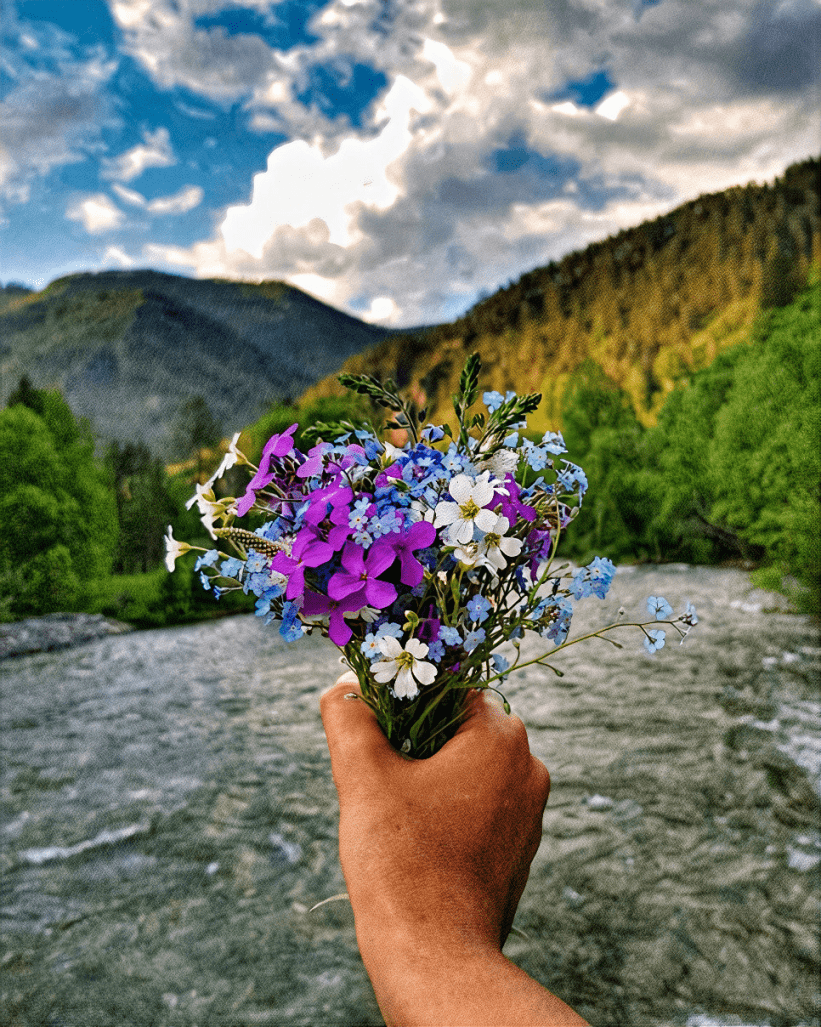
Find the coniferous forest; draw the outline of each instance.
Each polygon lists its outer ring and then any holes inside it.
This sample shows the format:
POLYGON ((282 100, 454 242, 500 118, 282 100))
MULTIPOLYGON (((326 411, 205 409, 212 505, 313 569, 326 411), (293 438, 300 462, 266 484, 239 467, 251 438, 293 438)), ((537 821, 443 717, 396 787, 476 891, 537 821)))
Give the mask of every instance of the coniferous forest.
MULTIPOLYGON (((566 556, 583 562, 600 553, 616 561, 735 562, 754 571, 760 584, 786 591, 803 611, 821 612, 821 231, 819 227, 819 159, 792 166, 773 184, 739 187, 707 196, 527 274, 482 301, 454 323, 392 336, 346 361, 340 370, 394 378, 436 423, 449 420, 449 399, 468 354, 482 357, 481 389, 542 393, 543 403, 529 422, 535 436, 549 428, 562 430, 572 460, 583 467, 591 485, 583 510, 565 540, 566 556)), ((163 535, 170 522, 176 536, 193 541, 203 533, 195 512, 183 508, 196 480, 204 480, 219 462, 226 446, 204 395, 180 410, 176 443, 182 460, 168 467, 142 443, 102 441, 53 388, 36 388, 23 377, 0 412, 0 618, 8 620, 61 610, 100 612, 147 626, 214 614, 217 606, 184 564, 168 576, 163 561, 163 535)), ((344 395, 333 374, 290 404, 275 404, 245 431, 239 445, 254 459, 269 435, 298 420, 301 432, 318 421, 371 416, 361 397, 344 395)), ((252 608, 242 595, 220 600, 220 612, 252 608)), ((230 475, 221 485, 228 495, 240 482, 230 475)))

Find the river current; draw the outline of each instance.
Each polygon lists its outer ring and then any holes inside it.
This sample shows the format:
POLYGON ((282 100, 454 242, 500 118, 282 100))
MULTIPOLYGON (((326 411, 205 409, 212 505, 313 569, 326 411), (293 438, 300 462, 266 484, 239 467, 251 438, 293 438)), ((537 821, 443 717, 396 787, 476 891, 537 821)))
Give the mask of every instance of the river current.
MULTIPOLYGON (((196 1027, 345 1027, 383 1023, 357 951, 349 906, 344 902, 312 905, 345 890, 336 850, 337 806, 317 700, 341 669, 333 645, 317 637, 289 645, 253 616, 242 616, 204 624, 107 638, 61 652, 21 657, 0 663, 2 766, 2 1023, 33 1027, 196 1027)), ((701 622, 681 648, 673 637, 654 658, 645 653, 636 632, 623 632, 621 650, 596 639, 560 655, 564 678, 534 667, 509 680, 506 693, 554 780, 541 843, 520 908, 506 954, 598 1026, 819 1025, 819 880, 821 876, 820 638, 813 620, 786 612, 779 597, 753 590, 740 570, 669 566, 620 569, 608 600, 580 603, 573 633, 614 620, 619 607, 642 619, 647 594, 664 595, 679 612, 687 599, 695 603, 701 622)))

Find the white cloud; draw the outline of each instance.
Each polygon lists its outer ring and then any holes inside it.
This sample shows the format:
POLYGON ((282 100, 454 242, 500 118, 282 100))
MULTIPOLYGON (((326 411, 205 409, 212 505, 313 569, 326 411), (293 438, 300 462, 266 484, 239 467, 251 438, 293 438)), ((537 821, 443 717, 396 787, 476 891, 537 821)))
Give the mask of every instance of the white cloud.
POLYGON ((147 205, 147 199, 137 191, 128 188, 116 182, 112 186, 112 190, 117 194, 122 201, 132 206, 143 208, 147 205))
POLYGON ((103 259, 104 264, 109 264, 114 263, 124 268, 133 267, 135 263, 134 259, 120 247, 116 246, 108 246, 105 251, 103 259))
POLYGON ((620 114, 632 103, 630 98, 622 89, 612 93, 599 103, 595 109, 595 113, 611 121, 617 121, 620 114))
POLYGON ((92 234, 99 234, 119 228, 125 219, 125 215, 106 194, 98 194, 75 198, 69 205, 66 211, 66 217, 82 224, 86 231, 92 234))
POLYGON ((190 185, 183 188, 175 194, 164 197, 158 197, 148 202, 147 208, 150 213, 168 215, 185 213, 195 208, 202 202, 204 195, 203 189, 198 186, 190 185))
POLYGON ((133 206, 144 209, 153 214, 164 215, 183 214, 195 208, 203 201, 204 191, 200 186, 190 185, 182 187, 178 192, 172 195, 157 197, 149 201, 144 195, 137 191, 115 182, 112 186, 113 191, 125 202, 133 206))
POLYGON ((128 182, 140 176, 148 167, 165 167, 174 165, 176 161, 171 146, 169 130, 164 127, 159 127, 153 133, 147 130, 143 132, 143 143, 136 145, 118 157, 105 162, 104 177, 121 182, 128 182))
POLYGON ((383 101, 387 119, 380 133, 372 138, 360 139, 353 136, 343 139, 335 153, 325 157, 319 147, 300 140, 279 146, 269 157, 267 171, 255 176, 252 199, 249 205, 230 207, 220 228, 229 251, 240 249, 260 259, 266 244, 280 226, 306 227, 321 240, 348 247, 355 237, 351 227, 355 209, 360 206, 382 211, 395 202, 401 190, 400 184, 390 174, 391 165, 406 151, 413 138, 410 126, 413 111, 425 112, 430 106, 422 90, 400 75, 383 101), (316 222, 324 223, 325 231, 316 222))

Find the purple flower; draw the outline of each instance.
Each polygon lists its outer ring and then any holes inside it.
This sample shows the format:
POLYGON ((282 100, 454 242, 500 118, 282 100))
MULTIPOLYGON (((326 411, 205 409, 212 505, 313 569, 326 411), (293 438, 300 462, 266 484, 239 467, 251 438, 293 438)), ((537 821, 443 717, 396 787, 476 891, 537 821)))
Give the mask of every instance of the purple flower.
POLYGON ((305 588, 304 574, 307 567, 317 567, 330 560, 334 552, 331 546, 308 531, 304 531, 295 540, 290 557, 284 553, 277 553, 271 564, 272 569, 289 577, 285 597, 290 600, 303 593, 305 588))
POLYGON ((536 513, 534 508, 523 503, 519 498, 521 490, 513 475, 509 473, 504 478, 507 494, 498 491, 496 498, 492 504, 492 508, 498 511, 507 518, 510 524, 515 524, 519 517, 529 522, 535 521, 536 513))
POLYGON ((359 590, 364 590, 365 600, 359 606, 369 605, 379 609, 384 609, 393 603, 398 594, 395 586, 378 578, 378 575, 391 566, 395 559, 393 548, 386 544, 375 544, 366 552, 353 542, 346 542, 342 554, 342 565, 344 569, 335 573, 328 582, 328 594, 330 598, 339 600, 359 590))
POLYGON ((344 646, 350 641, 353 631, 344 618, 344 613, 357 611, 367 604, 364 588, 337 600, 321 594, 312 592, 305 593, 302 609, 303 617, 329 615, 329 637, 339 648, 344 646))
POLYGON ((347 508, 353 499, 353 492, 350 486, 338 484, 334 482, 326 487, 312 491, 309 496, 309 506, 304 515, 304 522, 313 526, 317 526, 335 509, 339 507, 345 507, 345 521, 347 521, 349 513, 347 508))
POLYGON ((293 434, 299 425, 295 423, 283 433, 273 435, 263 447, 259 468, 247 485, 245 494, 237 501, 237 510, 238 516, 244 516, 252 507, 256 499, 256 492, 266 487, 274 480, 274 473, 270 471, 270 462, 273 457, 282 458, 293 451, 293 434))
POLYGON ((306 478, 318 475, 322 472, 324 455, 331 451, 333 447, 328 443, 320 443, 310 449, 306 460, 297 468, 296 475, 300 478, 306 478))
POLYGON ((393 536, 386 540, 386 544, 391 547, 400 561, 400 582, 413 588, 422 581, 424 574, 424 567, 414 555, 414 550, 426 549, 432 544, 436 537, 436 531, 431 523, 426 521, 418 521, 397 537, 393 536))

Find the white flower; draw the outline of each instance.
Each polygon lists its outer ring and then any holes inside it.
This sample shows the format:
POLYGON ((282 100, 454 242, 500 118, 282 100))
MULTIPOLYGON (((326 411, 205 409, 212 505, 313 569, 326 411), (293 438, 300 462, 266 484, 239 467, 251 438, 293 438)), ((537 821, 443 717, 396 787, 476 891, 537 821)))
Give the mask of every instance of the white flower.
POLYGON ((203 486, 203 489, 210 489, 216 481, 222 478, 226 471, 232 467, 241 459, 246 462, 244 455, 237 448, 237 443, 242 432, 236 432, 232 438, 227 451, 217 469, 203 486))
POLYGON ((393 688, 395 695, 399 698, 413 699, 419 692, 417 681, 427 685, 433 682, 437 671, 435 665, 420 659, 428 654, 428 646, 417 639, 411 638, 404 648, 397 639, 391 636, 386 636, 380 640, 380 649, 387 659, 372 664, 375 680, 380 683, 386 683, 396 678, 393 688))
POLYGON ((474 567, 479 557, 479 546, 474 542, 469 542, 462 546, 457 546, 454 550, 454 557, 462 564, 467 567, 474 567))
POLYGON ((176 540, 173 537, 172 525, 168 525, 167 534, 164 539, 166 550, 166 557, 165 562, 169 572, 173 572, 175 568, 175 560, 180 556, 190 551, 192 547, 188 543, 176 540))
POLYGON ((509 526, 509 520, 503 516, 499 516, 497 521, 493 528, 479 541, 477 557, 482 564, 500 571, 506 568, 506 557, 514 557, 519 555, 523 546, 522 540, 505 536, 509 526))
POLYGON ((190 509, 195 503, 198 507, 202 522, 212 539, 217 538, 213 530, 214 520, 225 512, 224 503, 216 501, 212 488, 208 484, 202 485, 197 483, 195 495, 189 499, 186 505, 186 509, 190 509))
POLYGON ((448 533, 451 541, 463 544, 469 543, 473 539, 474 523, 483 533, 492 529, 498 517, 493 511, 485 509, 495 496, 495 490, 488 480, 489 472, 486 472, 474 480, 464 474, 457 474, 450 481, 448 490, 455 502, 442 501, 437 504, 435 514, 434 527, 448 526, 448 533))

